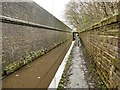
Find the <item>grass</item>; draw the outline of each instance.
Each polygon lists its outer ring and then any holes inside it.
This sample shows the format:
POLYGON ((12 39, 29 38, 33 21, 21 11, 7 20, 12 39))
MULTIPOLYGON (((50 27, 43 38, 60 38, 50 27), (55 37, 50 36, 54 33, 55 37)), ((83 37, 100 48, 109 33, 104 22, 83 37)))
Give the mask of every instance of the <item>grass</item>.
POLYGON ((68 72, 69 68, 71 65, 71 53, 66 63, 62 76, 62 78, 61 78, 59 83, 58 86, 57 90, 63 90, 65 85, 67 84, 68 72))

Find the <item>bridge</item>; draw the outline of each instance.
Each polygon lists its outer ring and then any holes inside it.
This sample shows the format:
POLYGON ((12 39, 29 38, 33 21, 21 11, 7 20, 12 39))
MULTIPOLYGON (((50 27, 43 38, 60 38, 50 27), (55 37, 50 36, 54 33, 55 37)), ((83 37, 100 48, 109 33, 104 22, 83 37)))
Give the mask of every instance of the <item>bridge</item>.
MULTIPOLYGON (((66 59, 68 59, 68 56, 65 56, 69 53, 72 52, 72 48, 76 45, 77 42, 76 37, 80 37, 80 41, 79 44, 83 46, 81 50, 83 49, 83 53, 87 56, 92 65, 107 88, 115 88, 120 89, 120 59, 119 55, 120 51, 119 52, 120 45, 119 32, 120 18, 119 14, 113 16, 105 19, 104 20, 97 23, 81 31, 76 32, 72 32, 71 28, 70 28, 51 14, 38 5, 34 2, 2 2, 2 13, 0 16, 0 22, 2 26, 1 40, 2 46, 1 51, 2 63, 1 78, 3 90, 5 88, 46 88, 50 87, 51 84, 54 79, 58 79, 58 78, 55 78, 56 73, 57 75, 58 70, 62 70, 60 75, 57 83, 59 83, 59 81, 64 70, 65 64, 62 66, 63 68, 60 67, 64 61, 66 59)), ((76 52, 79 54, 79 51, 76 52)))

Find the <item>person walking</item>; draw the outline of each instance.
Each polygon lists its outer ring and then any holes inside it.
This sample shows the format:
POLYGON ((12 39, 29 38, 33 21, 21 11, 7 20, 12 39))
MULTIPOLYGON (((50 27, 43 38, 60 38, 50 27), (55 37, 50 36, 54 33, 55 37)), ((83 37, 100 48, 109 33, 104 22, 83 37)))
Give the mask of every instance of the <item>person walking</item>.
POLYGON ((80 44, 79 35, 77 35, 77 43, 79 47, 80 44))
POLYGON ((78 34, 74 35, 76 36, 76 41, 78 47, 80 45, 80 41, 79 36, 78 34))

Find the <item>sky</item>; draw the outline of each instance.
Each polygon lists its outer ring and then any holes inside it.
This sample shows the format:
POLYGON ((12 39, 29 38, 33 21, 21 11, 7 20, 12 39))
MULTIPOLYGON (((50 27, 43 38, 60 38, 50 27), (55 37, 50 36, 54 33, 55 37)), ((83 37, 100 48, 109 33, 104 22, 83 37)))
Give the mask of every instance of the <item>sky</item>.
POLYGON ((38 4, 50 13, 60 20, 64 22, 65 21, 64 16, 64 12, 66 4, 71 0, 32 0, 38 4))

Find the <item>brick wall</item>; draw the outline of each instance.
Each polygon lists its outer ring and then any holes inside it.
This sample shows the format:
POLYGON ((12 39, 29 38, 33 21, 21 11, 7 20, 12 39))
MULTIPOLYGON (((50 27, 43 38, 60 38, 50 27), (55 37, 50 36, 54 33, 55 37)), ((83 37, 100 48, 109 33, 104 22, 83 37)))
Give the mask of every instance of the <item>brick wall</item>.
POLYGON ((96 24, 80 32, 80 36, 87 52, 90 60, 92 61, 95 66, 96 69, 101 78, 104 82, 108 88, 114 88, 119 87, 120 89, 120 56, 118 55, 120 52, 119 47, 120 49, 118 42, 120 40, 119 36, 120 32, 119 33, 120 25, 120 20, 118 15, 114 15, 116 16, 111 17, 96 24))
POLYGON ((35 59, 34 58, 38 57, 44 54, 58 45, 68 40, 72 41, 71 36, 71 30, 64 24, 41 7, 35 3, 33 2, 3 2, 2 5, 2 16, 9 17, 11 18, 8 23, 7 19, 3 21, 3 18, 1 18, 2 24, 2 64, 3 68, 2 68, 4 72, 3 75, 5 74, 9 74, 10 73, 31 61, 35 59), (39 25, 44 25, 48 27, 52 27, 53 29, 39 27, 32 25, 34 26, 30 26, 29 23, 30 22, 39 25), (14 19, 19 20, 23 20, 23 22, 27 22, 28 24, 29 25, 23 24, 25 23, 21 24, 17 21, 15 21, 13 22, 14 19), (56 28, 60 30, 56 30, 53 28, 56 28))

